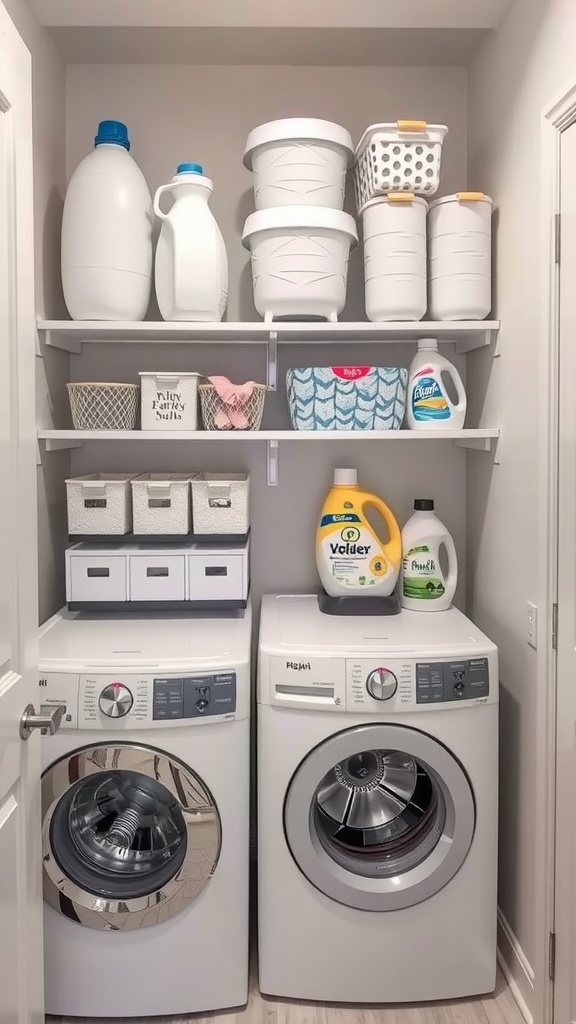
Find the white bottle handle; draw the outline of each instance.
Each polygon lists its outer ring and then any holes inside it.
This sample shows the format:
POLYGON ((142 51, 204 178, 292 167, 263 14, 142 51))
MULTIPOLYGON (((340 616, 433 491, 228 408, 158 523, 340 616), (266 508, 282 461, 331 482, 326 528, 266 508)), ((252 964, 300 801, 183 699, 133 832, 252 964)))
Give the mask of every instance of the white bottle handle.
MULTIPOLYGON (((467 402, 465 389, 461 378, 456 368, 450 365, 443 370, 443 372, 448 372, 453 382, 457 392, 458 403, 450 403, 451 407, 458 412, 467 410, 466 409, 467 402)), ((449 396, 447 396, 449 401, 450 401, 449 396)))
POLYGON ((458 561, 457 554, 453 539, 450 534, 446 534, 441 543, 445 545, 448 557, 448 570, 445 585, 445 591, 453 594, 456 588, 458 573, 458 561))
POLYGON ((161 210, 159 202, 160 196, 166 191, 171 190, 173 186, 169 183, 159 187, 156 191, 154 198, 153 205, 154 212, 159 219, 164 220, 168 220, 168 215, 161 210))

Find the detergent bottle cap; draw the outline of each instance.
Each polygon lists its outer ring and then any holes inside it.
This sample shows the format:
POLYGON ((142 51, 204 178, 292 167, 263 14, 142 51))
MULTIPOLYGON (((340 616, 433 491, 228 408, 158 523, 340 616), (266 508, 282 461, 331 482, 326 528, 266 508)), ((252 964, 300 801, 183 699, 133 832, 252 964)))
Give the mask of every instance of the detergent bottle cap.
POLYGON ((434 511, 434 500, 430 499, 414 499, 414 511, 434 511))
POLYGON ((356 469, 335 469, 334 474, 334 485, 342 485, 355 486, 358 482, 356 469))
POLYGON ((438 343, 436 339, 430 338, 423 338, 418 340, 418 350, 438 351, 438 343))

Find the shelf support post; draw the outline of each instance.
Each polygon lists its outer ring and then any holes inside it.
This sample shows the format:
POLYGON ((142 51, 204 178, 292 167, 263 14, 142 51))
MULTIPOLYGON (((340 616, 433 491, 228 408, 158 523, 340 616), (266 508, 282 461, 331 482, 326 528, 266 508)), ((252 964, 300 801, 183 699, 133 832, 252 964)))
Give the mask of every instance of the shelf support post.
POLYGON ((267 486, 278 486, 278 440, 268 440, 267 445, 267 486))
POLYGON ((278 336, 276 330, 269 330, 267 350, 267 390, 273 392, 277 391, 277 354, 278 336))

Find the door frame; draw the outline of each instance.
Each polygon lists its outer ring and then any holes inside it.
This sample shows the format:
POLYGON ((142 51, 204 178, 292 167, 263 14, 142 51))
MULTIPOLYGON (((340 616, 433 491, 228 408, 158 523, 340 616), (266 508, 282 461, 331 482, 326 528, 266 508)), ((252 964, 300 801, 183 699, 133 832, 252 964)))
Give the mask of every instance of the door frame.
POLYGON ((544 486, 540 488, 540 507, 545 539, 542 564, 545 622, 538 649, 537 678, 544 682, 537 689, 536 741, 536 810, 543 827, 538 830, 535 855, 535 963, 533 1020, 551 1024, 554 1013, 554 990, 553 967, 555 924, 556 784, 556 716, 557 686, 556 613, 558 594, 558 543, 559 424, 560 286, 559 252, 561 191, 560 183, 561 134, 576 122, 576 80, 572 78, 543 110, 541 120, 541 238, 545 261, 544 317, 542 323, 546 354, 542 354, 545 406, 541 414, 541 438, 540 459, 544 466, 544 486))

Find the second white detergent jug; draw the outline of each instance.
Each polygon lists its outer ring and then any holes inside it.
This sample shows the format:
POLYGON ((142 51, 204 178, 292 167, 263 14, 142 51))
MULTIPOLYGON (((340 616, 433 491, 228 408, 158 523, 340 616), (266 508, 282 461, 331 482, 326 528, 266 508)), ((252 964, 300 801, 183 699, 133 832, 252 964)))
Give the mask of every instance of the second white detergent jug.
POLYGON ((464 425, 467 403, 465 389, 459 373, 450 361, 438 353, 438 342, 434 339, 426 338, 418 341, 418 351, 411 364, 409 374, 406 413, 406 423, 411 430, 460 430, 464 425), (444 380, 444 375, 451 378, 457 394, 457 400, 455 404, 451 399, 444 380))
POLYGON ((226 307, 228 288, 228 262, 223 238, 218 225, 209 207, 209 200, 213 192, 213 182, 203 174, 203 167, 194 163, 181 163, 171 182, 157 189, 154 199, 154 212, 163 222, 156 250, 155 271, 156 294, 160 313, 165 321, 193 321, 200 322, 221 321, 226 307), (165 193, 171 195, 175 201, 167 214, 160 208, 160 198, 165 193))

